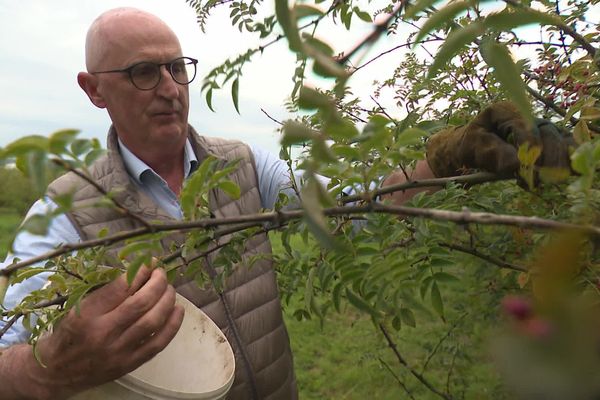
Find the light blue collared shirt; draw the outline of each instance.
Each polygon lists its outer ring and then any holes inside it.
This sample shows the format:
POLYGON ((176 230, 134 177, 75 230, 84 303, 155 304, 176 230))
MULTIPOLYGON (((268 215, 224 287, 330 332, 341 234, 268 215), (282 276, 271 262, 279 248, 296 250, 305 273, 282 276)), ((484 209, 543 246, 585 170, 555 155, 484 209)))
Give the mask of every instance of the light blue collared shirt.
MULTIPOLYGON (((34 235, 25 231, 20 232, 13 241, 12 251, 0 265, 0 269, 12 263, 14 258, 26 260, 48 252, 62 244, 81 242, 80 237, 66 215, 62 214, 53 219, 45 236, 34 235)), ((135 184, 148 195, 171 216, 178 219, 182 219, 182 211, 177 197, 162 178, 121 143, 119 145, 125 167, 135 184)), ((279 193, 283 191, 293 195, 290 183, 290 174, 287 164, 269 152, 252 146, 257 171, 262 207, 266 209, 272 209, 278 198, 279 193)), ((24 297, 32 291, 39 289, 46 283, 49 273, 42 273, 8 288, 3 305, 4 309, 12 309, 21 302, 24 297)), ((19 320, 0 339, 0 347, 7 347, 14 344, 26 342, 29 337, 29 333, 19 320)), ((35 214, 47 214, 58 207, 50 198, 46 197, 34 203, 27 214, 26 219, 35 214)), ((185 145, 184 174, 186 178, 197 168, 198 162, 189 141, 185 145)), ((0 319, 0 328, 4 323, 0 319)))

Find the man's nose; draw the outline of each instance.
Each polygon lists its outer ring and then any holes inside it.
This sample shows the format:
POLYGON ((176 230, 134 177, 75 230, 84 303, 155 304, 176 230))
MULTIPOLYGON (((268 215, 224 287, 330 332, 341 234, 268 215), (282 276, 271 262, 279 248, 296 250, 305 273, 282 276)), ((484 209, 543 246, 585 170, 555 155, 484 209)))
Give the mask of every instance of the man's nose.
POLYGON ((157 93, 162 96, 172 99, 177 98, 179 94, 179 85, 173 78, 169 70, 167 65, 163 65, 159 69, 161 76, 159 84, 157 87, 157 93))

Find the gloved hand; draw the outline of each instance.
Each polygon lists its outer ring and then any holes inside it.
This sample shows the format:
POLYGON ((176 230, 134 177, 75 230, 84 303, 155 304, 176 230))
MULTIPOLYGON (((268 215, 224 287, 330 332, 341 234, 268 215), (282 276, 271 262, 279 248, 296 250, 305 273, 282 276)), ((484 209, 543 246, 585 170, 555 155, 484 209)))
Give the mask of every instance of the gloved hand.
POLYGON ((488 107, 480 113, 467 125, 444 129, 430 138, 427 144, 427 160, 432 171, 438 177, 454 176, 469 168, 481 169, 503 175, 513 175, 519 171, 520 163, 517 154, 519 146, 528 142, 530 147, 539 145, 543 151, 536 162, 536 166, 570 169, 569 147, 576 145, 571 136, 547 120, 535 119, 535 126, 531 127, 512 103, 506 102, 499 102, 488 107))

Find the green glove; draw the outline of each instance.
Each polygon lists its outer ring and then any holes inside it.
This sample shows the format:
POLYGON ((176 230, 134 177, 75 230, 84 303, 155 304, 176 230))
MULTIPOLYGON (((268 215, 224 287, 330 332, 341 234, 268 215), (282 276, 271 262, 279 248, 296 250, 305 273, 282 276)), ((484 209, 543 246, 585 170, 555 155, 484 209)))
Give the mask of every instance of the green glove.
POLYGON ((539 167, 550 167, 570 169, 569 148, 575 144, 569 134, 547 120, 535 119, 535 126, 531 128, 515 106, 508 102, 499 102, 488 107, 477 115, 475 119, 465 126, 446 128, 430 138, 427 144, 427 161, 434 174, 439 177, 460 175, 466 169, 480 169, 503 175, 513 175, 517 173, 520 165, 517 153, 519 146, 527 142, 531 146, 541 146, 542 152, 535 164, 539 167))

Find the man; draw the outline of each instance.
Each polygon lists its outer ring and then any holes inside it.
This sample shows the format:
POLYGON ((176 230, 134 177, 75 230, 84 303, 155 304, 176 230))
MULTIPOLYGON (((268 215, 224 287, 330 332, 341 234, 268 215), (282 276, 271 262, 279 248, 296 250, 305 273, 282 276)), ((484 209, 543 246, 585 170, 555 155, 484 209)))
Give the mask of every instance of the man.
MULTIPOLYGON (((206 312, 226 334, 236 353, 236 377, 228 399, 295 399, 297 394, 289 342, 282 318, 274 274, 269 261, 261 260, 250 269, 238 265, 227 282, 222 297, 210 290, 204 290, 181 278, 170 286, 163 271, 142 268, 130 287, 122 277, 90 294, 81 302, 80 313, 70 312, 51 333, 39 341, 38 352, 46 367, 40 366, 26 342, 28 333, 17 323, 0 342, 5 348, 0 357, 0 399, 60 399, 119 377, 133 370, 162 350, 175 335, 181 324, 184 311, 174 303, 176 290, 206 312)), ((182 217, 177 197, 184 181, 203 158, 210 154, 224 160, 243 159, 231 178, 241 187, 241 199, 233 201, 217 192, 211 193, 211 208, 216 217, 254 213, 273 206, 278 193, 289 181, 286 165, 270 155, 237 142, 199 137, 188 124, 189 93, 187 85, 195 73, 195 60, 183 57, 178 39, 168 26, 155 16, 136 9, 120 8, 103 13, 90 27, 86 42, 86 72, 78 73, 78 83, 95 106, 106 109, 113 123, 108 138, 109 153, 91 168, 91 175, 105 190, 120 187, 119 202, 139 216, 148 220, 171 221, 182 217)), ((55 218, 44 238, 21 232, 13 246, 15 255, 24 259, 43 253, 59 244, 93 238, 105 226, 112 232, 138 227, 139 222, 109 209, 87 207, 101 196, 93 187, 72 174, 68 174, 49 185, 48 198, 33 205, 30 215, 55 207, 52 197, 74 190, 75 211, 55 218)), ((4 306, 13 307, 28 292, 42 286, 47 277, 40 275, 9 289, 4 306)), ((270 252, 269 240, 264 235, 251 240, 244 256, 270 252)), ((434 177, 427 162, 419 162, 412 174, 413 180, 434 177)), ((394 200, 399 204, 415 193, 408 191, 395 194, 394 200)), ((403 174, 392 174, 384 185, 404 180, 403 174)), ((513 165, 517 151, 509 151, 510 161, 513 165)))

